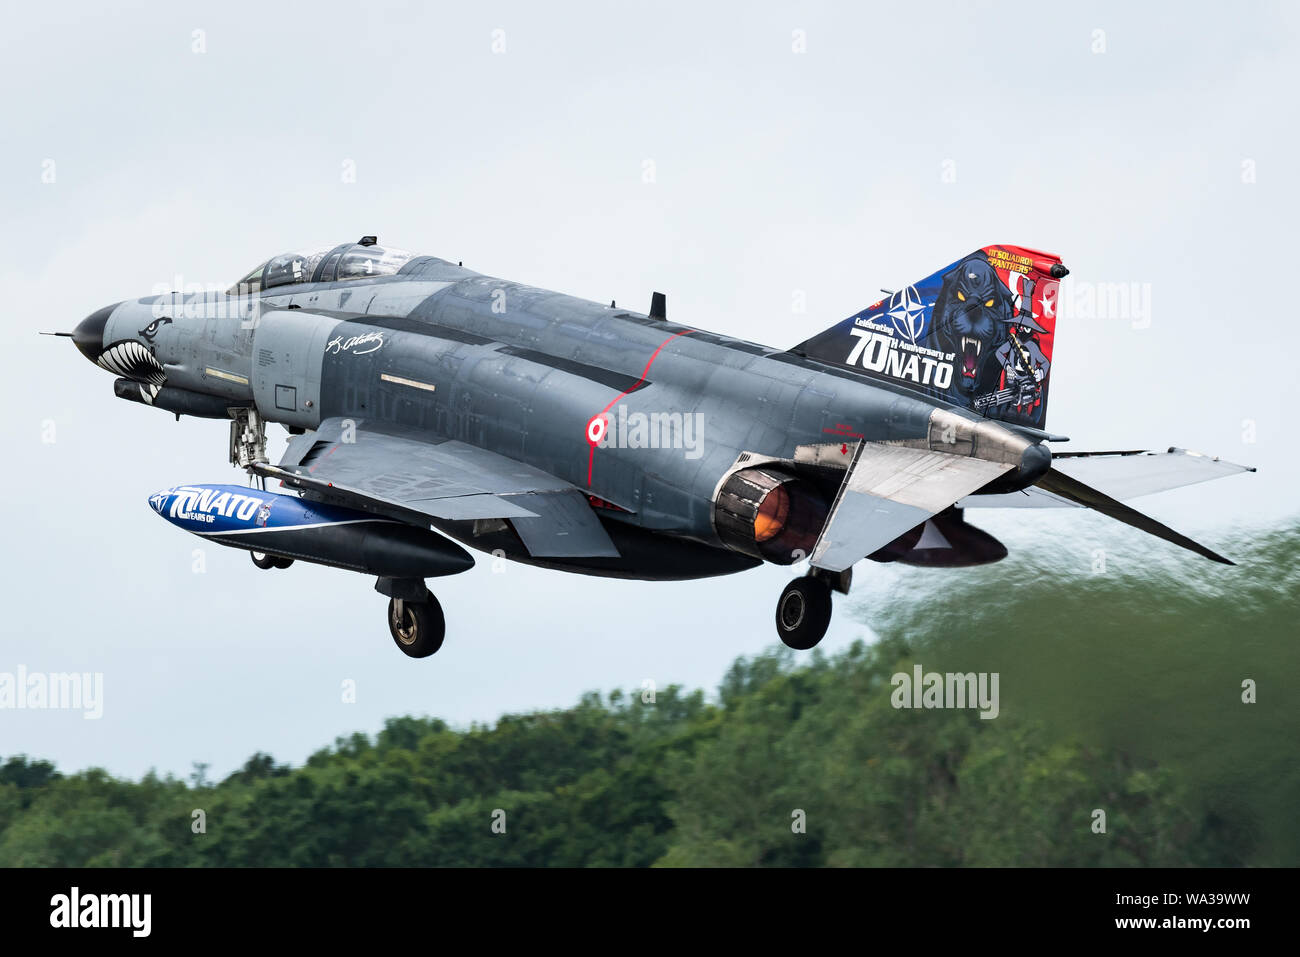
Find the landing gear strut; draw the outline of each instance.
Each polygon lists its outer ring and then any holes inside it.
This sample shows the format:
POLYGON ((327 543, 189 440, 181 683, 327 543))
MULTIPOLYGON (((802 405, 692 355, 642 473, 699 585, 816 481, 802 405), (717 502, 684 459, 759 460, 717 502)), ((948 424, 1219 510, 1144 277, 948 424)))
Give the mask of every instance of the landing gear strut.
MULTIPOLYGON (((229 458, 232 464, 245 468, 249 474, 249 486, 265 492, 265 478, 254 471, 254 466, 267 462, 265 423, 254 408, 232 408, 228 410, 232 419, 230 431, 229 458)), ((293 564, 293 559, 278 557, 252 550, 250 556, 255 566, 265 571, 272 568, 287 569, 293 564)))
POLYGON ((851 571, 835 574, 814 568, 808 575, 790 582, 783 591, 778 601, 775 618, 778 635, 784 644, 796 650, 807 650, 816 646, 822 639, 829 625, 832 611, 832 589, 847 594, 851 578, 851 571))
POLYGON ((264 480, 259 476, 255 476, 254 465, 267 463, 265 423, 254 408, 230 408, 229 413, 232 419, 230 432, 229 457, 231 464, 244 468, 250 474, 250 481, 256 477, 264 491, 264 480))

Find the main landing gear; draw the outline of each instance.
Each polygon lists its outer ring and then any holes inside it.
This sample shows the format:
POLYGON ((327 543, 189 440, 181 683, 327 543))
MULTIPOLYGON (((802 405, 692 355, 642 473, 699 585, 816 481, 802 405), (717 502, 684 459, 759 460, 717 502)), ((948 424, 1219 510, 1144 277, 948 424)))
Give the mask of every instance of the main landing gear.
POLYGON ((445 638, 446 626, 442 606, 421 580, 379 578, 375 586, 376 590, 389 596, 388 618, 389 630, 398 648, 409 657, 418 658, 428 657, 440 649, 445 638))
POLYGON ((430 656, 440 649, 444 640, 446 628, 443 612, 437 599, 431 594, 423 601, 410 601, 394 598, 389 601, 388 617, 390 632, 399 649, 408 656, 418 658, 430 656))
POLYGON ((830 623, 832 611, 832 589, 847 595, 851 579, 851 570, 836 574, 814 568, 807 576, 793 580, 784 589, 777 603, 775 619, 778 636, 788 647, 798 650, 810 650, 821 641, 830 623))

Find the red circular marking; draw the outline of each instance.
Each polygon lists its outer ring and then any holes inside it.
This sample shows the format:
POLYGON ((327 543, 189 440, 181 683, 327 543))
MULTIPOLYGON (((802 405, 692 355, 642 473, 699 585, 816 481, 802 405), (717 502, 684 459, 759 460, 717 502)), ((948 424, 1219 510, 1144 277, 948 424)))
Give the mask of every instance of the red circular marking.
POLYGON ((608 422, 607 412, 621 399, 636 389, 645 381, 654 362, 667 344, 680 336, 689 335, 693 330, 688 329, 671 335, 656 348, 648 360, 640 378, 631 388, 623 391, 617 396, 599 413, 588 422, 586 436, 589 445, 588 486, 591 486, 595 450, 599 442, 604 435, 608 422), (593 426, 597 429, 593 439, 593 426))

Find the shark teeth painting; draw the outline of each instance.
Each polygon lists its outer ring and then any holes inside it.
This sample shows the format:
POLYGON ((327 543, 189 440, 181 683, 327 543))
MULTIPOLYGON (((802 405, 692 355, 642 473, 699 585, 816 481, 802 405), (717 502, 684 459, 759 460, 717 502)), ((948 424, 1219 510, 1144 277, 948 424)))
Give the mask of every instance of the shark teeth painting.
POLYGON ((123 340, 109 346, 97 359, 97 363, 106 370, 133 380, 160 387, 167 381, 164 369, 147 347, 134 340, 123 340))

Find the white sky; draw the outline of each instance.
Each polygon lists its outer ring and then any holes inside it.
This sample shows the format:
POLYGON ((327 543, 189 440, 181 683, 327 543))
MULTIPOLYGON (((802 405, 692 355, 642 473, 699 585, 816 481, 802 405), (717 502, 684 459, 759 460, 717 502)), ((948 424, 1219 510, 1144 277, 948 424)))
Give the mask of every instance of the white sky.
MULTIPOLYGON (((680 584, 610 582, 481 561, 477 570, 436 584, 450 623, 447 644, 435 658, 410 662, 391 645, 382 599, 363 576, 304 566, 258 573, 244 553, 208 546, 204 575, 190 571, 197 540, 155 518, 145 503, 150 492, 184 482, 242 480, 225 462, 226 425, 169 416, 112 398, 112 377, 36 330, 66 330, 95 309, 175 280, 226 285, 277 251, 378 233, 381 242, 452 259, 487 273, 645 310, 652 290, 665 290, 674 321, 786 347, 983 244, 1009 242, 1061 253, 1077 283, 1136 283, 1151 294, 1150 320, 1074 317, 1058 327, 1049 425, 1077 449, 1190 447, 1261 467, 1259 473, 1145 500, 1142 508, 1231 554, 1233 541, 1297 511, 1294 406, 1300 323, 1290 314, 1297 211, 1298 7, 1279 4, 1090 4, 1087 10, 1013 4, 700 4, 606 5, 364 3, 36 5, 5 2, 0 40, 0 287, 5 294, 3 367, 5 473, 0 670, 104 672, 104 718, 86 722, 79 713, 0 711, 0 755, 27 752, 72 770, 93 764, 134 776, 151 767, 185 774, 196 760, 224 775, 257 749, 296 763, 340 734, 377 730, 386 715, 427 712, 460 723, 573 702, 583 690, 675 683, 712 688, 733 659, 773 644, 772 608, 789 571, 770 567, 727 579, 680 584), (343 680, 356 681, 358 703, 340 703, 343 680)), ((969 516, 1016 546, 1087 558, 1105 518, 1034 514, 969 516)), ((827 650, 869 633, 863 596, 840 605, 827 650)), ((857 569, 870 601, 887 600, 895 570, 868 564, 857 569)))

